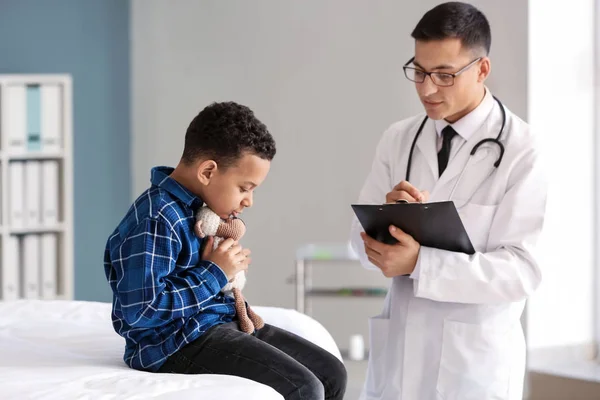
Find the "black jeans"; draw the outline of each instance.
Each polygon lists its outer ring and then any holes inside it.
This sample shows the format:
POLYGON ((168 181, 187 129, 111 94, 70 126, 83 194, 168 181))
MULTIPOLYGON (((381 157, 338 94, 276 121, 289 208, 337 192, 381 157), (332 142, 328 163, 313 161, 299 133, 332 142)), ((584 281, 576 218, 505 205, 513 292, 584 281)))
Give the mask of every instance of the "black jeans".
POLYGON ((210 329, 200 338, 184 347, 168 358, 158 372, 165 373, 204 374, 222 374, 233 375, 256 381, 272 387, 287 400, 342 400, 346 389, 347 375, 345 367, 341 361, 324 349, 292 333, 267 324, 252 335, 240 332, 236 321, 230 323, 218 325, 210 329))

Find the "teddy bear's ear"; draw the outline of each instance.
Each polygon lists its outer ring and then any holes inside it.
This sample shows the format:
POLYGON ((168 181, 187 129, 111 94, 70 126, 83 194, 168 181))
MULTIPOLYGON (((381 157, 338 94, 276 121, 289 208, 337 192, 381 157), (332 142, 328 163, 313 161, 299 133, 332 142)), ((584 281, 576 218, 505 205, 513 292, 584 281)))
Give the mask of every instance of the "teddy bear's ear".
POLYGON ((201 229, 204 234, 208 236, 214 236, 216 233, 220 223, 221 223, 221 218, 209 208, 203 205, 196 214, 196 221, 202 221, 201 229))

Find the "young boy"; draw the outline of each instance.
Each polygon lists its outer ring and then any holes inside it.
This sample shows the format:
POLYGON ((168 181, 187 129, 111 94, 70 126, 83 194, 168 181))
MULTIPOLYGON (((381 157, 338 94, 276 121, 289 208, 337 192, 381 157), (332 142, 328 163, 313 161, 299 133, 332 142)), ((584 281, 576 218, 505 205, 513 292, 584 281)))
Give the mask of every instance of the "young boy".
POLYGON ((104 258, 105 273, 113 292, 113 329, 126 340, 124 360, 131 368, 154 372, 198 374, 209 373, 234 375, 254 380, 272 387, 287 399, 342 399, 346 388, 346 371, 342 363, 327 351, 291 333, 267 324, 250 335, 238 330, 233 300, 219 292, 238 271, 248 269, 250 251, 229 239, 225 240, 213 251, 212 238, 199 239, 194 233, 195 211, 204 203, 224 219, 236 216, 253 203, 253 192, 265 179, 276 151, 274 141, 264 124, 257 119, 249 108, 232 102, 212 103, 196 116, 187 129, 183 154, 177 168, 155 167, 151 173, 151 187, 139 196, 108 240, 104 258), (204 239, 208 241, 200 254, 204 239))

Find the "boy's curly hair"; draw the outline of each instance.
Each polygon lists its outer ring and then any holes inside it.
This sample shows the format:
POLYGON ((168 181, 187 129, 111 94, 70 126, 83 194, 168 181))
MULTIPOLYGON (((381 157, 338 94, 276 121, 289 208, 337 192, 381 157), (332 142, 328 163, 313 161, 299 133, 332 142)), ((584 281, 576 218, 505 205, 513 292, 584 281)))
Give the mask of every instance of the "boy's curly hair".
POLYGON ((217 162, 221 168, 227 168, 235 164, 244 153, 249 153, 270 161, 274 158, 276 151, 275 141, 263 123, 256 118, 252 110, 246 106, 231 102, 215 102, 203 109, 191 122, 186 132, 184 149, 182 157, 182 161, 187 164, 191 164, 201 158, 211 159, 217 162))

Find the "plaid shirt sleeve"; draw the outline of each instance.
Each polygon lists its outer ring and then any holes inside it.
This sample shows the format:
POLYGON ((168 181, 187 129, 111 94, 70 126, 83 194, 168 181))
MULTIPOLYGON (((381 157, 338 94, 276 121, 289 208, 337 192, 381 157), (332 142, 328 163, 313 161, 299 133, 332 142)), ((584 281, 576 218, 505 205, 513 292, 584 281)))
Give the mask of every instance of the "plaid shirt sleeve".
POLYGON ((132 327, 141 328, 150 328, 162 325, 167 321, 192 315, 204 309, 203 305, 209 305, 210 301, 227 284, 227 277, 217 265, 209 261, 201 261, 196 267, 188 268, 173 275, 181 245, 179 238, 165 222, 147 218, 135 228, 115 251, 112 257, 116 281, 116 296, 120 302, 125 322, 132 327))

